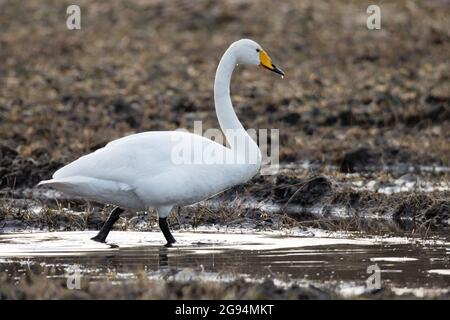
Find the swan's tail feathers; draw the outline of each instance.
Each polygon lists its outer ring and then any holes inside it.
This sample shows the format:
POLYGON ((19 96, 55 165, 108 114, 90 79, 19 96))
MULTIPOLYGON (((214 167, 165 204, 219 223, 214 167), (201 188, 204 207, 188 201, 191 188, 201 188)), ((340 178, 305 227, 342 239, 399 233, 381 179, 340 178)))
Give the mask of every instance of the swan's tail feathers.
POLYGON ((57 188, 60 186, 70 184, 70 182, 66 180, 62 179, 51 179, 49 180, 44 180, 39 182, 35 187, 46 186, 57 188))
POLYGON ((67 178, 52 179, 48 180, 44 180, 40 182, 35 186, 38 187, 44 186, 53 188, 62 191, 67 191, 88 182, 87 179, 83 179, 82 177, 65 177, 67 178))
POLYGON ((45 185, 50 185, 51 187, 52 183, 56 183, 53 180, 53 179, 49 180, 43 180, 39 182, 36 186, 37 187, 45 185))
POLYGON ((72 197, 79 197, 98 201, 97 200, 97 197, 93 198, 91 197, 96 194, 96 191, 101 190, 101 186, 98 186, 98 180, 94 179, 91 179, 84 177, 75 176, 73 177, 56 178, 42 181, 37 184, 37 187, 45 186, 56 190, 62 192, 67 196, 72 197))
POLYGON ((55 178, 48 180, 44 180, 38 183, 37 186, 49 186, 58 189, 74 188, 91 189, 91 191, 106 190, 117 192, 133 192, 135 188, 125 183, 110 180, 98 179, 90 177, 78 176, 69 176, 71 177, 55 178))
POLYGON ((70 189, 73 189, 73 182, 69 181, 65 179, 51 179, 49 180, 44 180, 39 182, 35 187, 49 187, 53 189, 55 189, 59 191, 66 192, 70 191, 70 189))
POLYGON ((82 176, 70 176, 41 181, 37 186, 47 186, 62 192, 67 196, 78 197, 103 203, 107 203, 139 211, 145 210, 146 206, 134 192, 135 188, 127 183, 82 176))

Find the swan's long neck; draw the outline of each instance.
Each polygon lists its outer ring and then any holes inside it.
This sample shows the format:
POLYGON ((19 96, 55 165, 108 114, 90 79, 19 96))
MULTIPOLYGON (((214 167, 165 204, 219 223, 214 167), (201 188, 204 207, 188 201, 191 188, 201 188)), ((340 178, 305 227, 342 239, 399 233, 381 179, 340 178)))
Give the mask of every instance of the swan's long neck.
POLYGON ((256 159, 258 167, 261 161, 261 153, 257 145, 244 128, 238 119, 232 104, 230 94, 230 82, 233 71, 237 63, 235 55, 230 47, 224 54, 218 66, 216 73, 214 85, 214 97, 216 114, 222 131, 223 131, 232 150, 243 156, 245 155, 247 159, 256 159))

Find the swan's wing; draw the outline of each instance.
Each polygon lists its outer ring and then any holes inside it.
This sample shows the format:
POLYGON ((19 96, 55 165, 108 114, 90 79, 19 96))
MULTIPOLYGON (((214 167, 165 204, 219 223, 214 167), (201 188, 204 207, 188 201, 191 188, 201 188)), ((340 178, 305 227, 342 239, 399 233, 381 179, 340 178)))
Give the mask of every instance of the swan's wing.
POLYGON ((174 166, 179 165, 179 159, 174 158, 184 149, 184 151, 200 146, 203 151, 206 147, 223 152, 228 152, 230 149, 203 137, 186 132, 178 131, 161 131, 157 132, 149 132, 131 135, 111 142, 104 147, 90 154, 84 156, 60 169, 53 176, 54 179, 58 179, 73 176, 81 176, 122 182, 133 186, 133 182, 144 177, 152 177, 171 170, 174 166))
POLYGON ((127 208, 132 208, 136 210, 144 209, 145 205, 135 192, 135 188, 125 183, 114 181, 82 176, 72 176, 64 178, 59 178, 42 181, 38 185, 47 185, 63 192, 69 195, 81 197, 96 201, 118 205, 127 208))
POLYGON ((166 132, 151 132, 138 134, 119 139, 92 153, 84 156, 55 172, 52 180, 40 183, 54 187, 74 196, 79 196, 98 201, 141 210, 155 205, 178 204, 189 204, 197 202, 251 177, 254 173, 249 166, 236 164, 225 165, 223 157, 234 156, 234 152, 222 145, 198 135, 179 131, 168 131, 166 132), (199 151, 201 159, 196 158, 199 151), (213 163, 207 162, 211 159, 213 163))
POLYGON ((129 135, 112 141, 108 143, 105 147, 110 147, 117 146, 123 144, 143 144, 143 143, 147 144, 156 140, 163 138, 163 139, 171 136, 177 132, 171 131, 152 131, 150 132, 146 132, 129 135))

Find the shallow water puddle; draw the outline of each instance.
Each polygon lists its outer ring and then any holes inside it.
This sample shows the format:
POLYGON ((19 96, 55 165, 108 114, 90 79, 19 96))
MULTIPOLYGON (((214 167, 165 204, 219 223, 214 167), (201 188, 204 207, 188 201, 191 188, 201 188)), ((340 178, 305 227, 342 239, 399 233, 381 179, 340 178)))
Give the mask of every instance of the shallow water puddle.
POLYGON ((89 240, 96 232, 53 232, 49 233, 9 234, 0 235, 0 271, 18 276, 29 268, 37 265, 43 268, 52 268, 54 276, 64 277, 69 269, 75 267, 80 269, 82 274, 94 279, 111 278, 112 272, 115 278, 124 281, 133 279, 135 273, 144 270, 152 278, 167 279, 167 271, 170 270, 171 277, 176 280, 227 281, 243 276, 249 279, 261 279, 269 275, 286 283, 294 281, 311 281, 316 284, 335 287, 346 295, 356 295, 364 293, 364 283, 369 276, 368 267, 375 264, 380 267, 382 285, 391 287, 398 294, 409 292, 424 294, 425 290, 440 292, 450 289, 449 243, 445 239, 425 240, 414 240, 398 237, 394 238, 316 237, 288 237, 273 233, 255 234, 188 232, 174 233, 179 243, 175 248, 163 248, 163 238, 159 232, 111 232, 109 239, 110 244, 101 244, 89 240))
MULTIPOLYGON (((109 252, 129 248, 162 246, 165 242, 160 232, 113 232, 109 235, 107 244, 98 243, 90 240, 97 232, 82 231, 84 232, 61 232, 17 234, 0 235, 0 241, 2 245, 0 249, 0 257, 30 257, 44 255, 64 255, 68 253, 79 255, 91 252, 109 252)), ((232 233, 180 232, 175 234, 177 241, 177 245, 170 249, 186 250, 198 247, 219 250, 230 249, 247 251, 252 250, 276 250, 282 248, 288 248, 343 244, 356 245, 369 245, 374 243, 374 239, 360 239, 321 237, 286 237, 275 233, 247 234, 232 233)))

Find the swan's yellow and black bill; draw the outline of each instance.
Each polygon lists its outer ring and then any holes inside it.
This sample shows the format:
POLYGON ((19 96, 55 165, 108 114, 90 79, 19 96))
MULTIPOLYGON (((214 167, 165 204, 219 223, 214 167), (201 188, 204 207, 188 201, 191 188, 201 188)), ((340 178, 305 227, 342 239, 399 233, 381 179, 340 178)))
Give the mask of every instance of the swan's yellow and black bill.
POLYGON ((260 58, 260 66, 261 66, 267 69, 283 76, 285 75, 283 71, 277 67, 272 63, 271 59, 268 55, 264 50, 260 50, 260 54, 259 52, 260 58))

